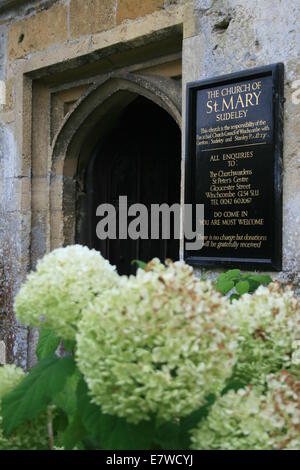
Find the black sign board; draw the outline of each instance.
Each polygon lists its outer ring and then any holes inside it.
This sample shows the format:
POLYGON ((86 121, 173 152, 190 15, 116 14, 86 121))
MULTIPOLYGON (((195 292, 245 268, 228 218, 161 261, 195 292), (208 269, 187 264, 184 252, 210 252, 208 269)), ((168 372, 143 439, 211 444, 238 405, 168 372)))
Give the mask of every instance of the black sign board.
POLYGON ((283 84, 284 67, 281 63, 190 83, 187 86, 186 164, 185 175, 185 204, 204 204, 204 244, 201 250, 185 250, 185 259, 189 264, 203 266, 226 266, 262 270, 280 270, 282 266, 282 184, 283 84))

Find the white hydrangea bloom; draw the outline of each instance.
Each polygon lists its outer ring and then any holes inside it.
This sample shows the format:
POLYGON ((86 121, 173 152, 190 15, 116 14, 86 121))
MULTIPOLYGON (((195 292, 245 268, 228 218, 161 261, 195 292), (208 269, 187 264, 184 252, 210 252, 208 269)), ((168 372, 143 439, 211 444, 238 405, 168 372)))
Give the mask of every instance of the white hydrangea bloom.
POLYGON ((260 286, 253 295, 245 294, 240 299, 233 302, 230 308, 235 323, 239 330, 239 348, 240 352, 235 374, 241 377, 246 383, 263 384, 268 374, 284 369, 299 367, 300 335, 300 303, 290 288, 282 290, 278 283, 273 283, 268 287, 260 286))
POLYGON ((268 431, 265 427, 265 423, 258 419, 261 403, 261 394, 260 390, 250 388, 238 392, 230 391, 225 395, 217 399, 208 417, 201 422, 198 428, 193 431, 191 441, 192 443, 191 448, 201 450, 249 450, 270 449, 271 447, 268 431))
POLYGON ((74 339, 83 308, 96 296, 104 293, 118 282, 119 277, 113 266, 96 251, 79 245, 64 247, 53 251, 38 262, 36 271, 31 273, 21 288, 15 300, 15 309, 18 319, 27 326, 39 327, 44 326, 52 329, 65 339, 74 339))
POLYGON ((25 376, 24 370, 13 365, 5 365, 0 368, 0 450, 42 450, 49 449, 47 427, 47 418, 46 413, 43 414, 29 423, 25 423, 20 426, 8 437, 4 436, 2 427, 1 404, 2 398, 16 387, 22 380, 25 376))
POLYGON ((24 373, 23 369, 19 368, 14 365, 11 365, 7 364, 1 367, 0 365, 0 401, 2 400, 3 396, 10 392, 13 388, 17 386, 19 382, 23 379, 25 374, 24 373))
POLYGON ((234 339, 235 331, 232 327, 228 315, 228 300, 215 291, 210 282, 201 281, 195 277, 191 268, 183 263, 171 263, 166 267, 155 260, 150 263, 145 271, 139 269, 136 277, 122 278, 121 285, 89 304, 79 325, 77 337, 77 362, 88 384, 94 402, 101 405, 103 412, 125 418, 130 422, 136 423, 155 415, 161 420, 173 420, 189 414, 203 404, 207 394, 220 391, 224 387, 224 382, 231 374, 235 358, 236 343, 234 339))
POLYGON ((297 340, 293 342, 292 347, 292 357, 291 359, 292 365, 299 366, 300 366, 300 340, 297 340))
POLYGON ((237 392, 231 391, 216 400, 207 419, 201 421, 198 427, 193 431, 191 440, 193 449, 242 450, 274 450, 278 449, 299 450, 300 446, 300 382, 287 372, 283 371, 276 375, 270 375, 267 379, 267 391, 264 395, 264 389, 259 387, 248 388, 237 392))
POLYGON ((267 414, 272 423, 274 429, 272 437, 272 442, 273 448, 292 450, 300 450, 300 380, 283 370, 279 375, 271 375, 268 380, 269 392, 266 401, 267 405, 263 412, 267 414))

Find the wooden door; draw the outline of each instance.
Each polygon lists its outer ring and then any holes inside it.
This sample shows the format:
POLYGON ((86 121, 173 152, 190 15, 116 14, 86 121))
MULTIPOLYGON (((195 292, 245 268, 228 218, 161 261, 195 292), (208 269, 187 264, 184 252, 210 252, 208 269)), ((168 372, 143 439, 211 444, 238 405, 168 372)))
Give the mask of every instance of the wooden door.
MULTIPOLYGON (((115 206, 118 220, 119 202, 119 196, 127 196, 128 206, 135 203, 142 203, 147 207, 150 216, 151 204, 155 203, 159 204, 166 203, 170 205, 180 202, 180 174, 181 136, 179 128, 172 118, 165 111, 145 98, 140 97, 128 107, 114 130, 98 147, 87 173, 87 184, 89 197, 91 233, 90 245, 100 251, 112 264, 116 265, 120 274, 129 274, 135 272, 136 267, 131 264, 132 260, 136 259, 148 261, 154 257, 159 257, 162 261, 167 258, 178 259, 179 251, 179 240, 162 240, 141 239, 135 240, 99 240, 96 235, 96 224, 100 221, 96 216, 96 208, 103 203, 109 203, 115 206)), ((149 234, 151 229, 151 221, 149 216, 149 234)))

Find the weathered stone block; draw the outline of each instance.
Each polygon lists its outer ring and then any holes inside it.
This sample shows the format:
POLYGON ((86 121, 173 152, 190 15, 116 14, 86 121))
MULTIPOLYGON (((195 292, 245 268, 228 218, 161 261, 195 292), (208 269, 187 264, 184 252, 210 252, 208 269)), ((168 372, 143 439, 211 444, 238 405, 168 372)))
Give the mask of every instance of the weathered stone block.
POLYGON ((8 212, 25 211, 29 211, 31 207, 30 202, 31 198, 30 187, 30 178, 4 178, 4 199, 5 207, 8 212))
POLYGON ((0 365, 2 365, 6 363, 6 350, 5 343, 2 341, 0 341, 0 365))
POLYGON ((36 177, 32 179, 32 201, 31 206, 35 209, 33 210, 38 211, 48 210, 49 200, 48 185, 48 181, 46 177, 43 177, 37 178, 36 177))
POLYGON ((145 1, 137 0, 118 0, 117 17, 117 25, 128 19, 132 19, 152 13, 157 10, 163 7, 164 1, 162 0, 149 0, 145 1))
POLYGON ((70 9, 70 33, 71 37, 75 37, 83 35, 96 33, 113 28, 115 25, 115 0, 85 0, 84 2, 81 0, 71 0, 70 9))
POLYGON ((14 103, 14 80, 12 79, 10 79, 5 82, 5 102, 2 108, 3 111, 6 112, 10 111, 13 109, 14 103))
POLYGON ((0 29, 0 80, 4 80, 5 78, 5 69, 7 53, 7 38, 8 26, 4 24, 1 24, 0 29))
POLYGON ((24 56, 31 52, 34 52, 46 48, 50 45, 65 41, 67 38, 67 8, 63 5, 55 5, 47 10, 44 10, 24 20, 18 21, 11 26, 8 36, 8 54, 10 61, 24 56))

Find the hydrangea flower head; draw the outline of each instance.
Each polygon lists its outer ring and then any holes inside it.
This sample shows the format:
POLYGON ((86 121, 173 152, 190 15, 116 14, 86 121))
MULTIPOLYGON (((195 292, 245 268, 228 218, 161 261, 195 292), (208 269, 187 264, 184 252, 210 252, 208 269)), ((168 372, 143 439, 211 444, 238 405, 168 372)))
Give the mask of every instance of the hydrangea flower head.
POLYGON ((3 396, 10 392, 13 388, 17 386, 19 382, 23 379, 25 375, 23 369, 19 368, 14 365, 7 364, 3 366, 0 366, 0 401, 2 400, 3 396))
POLYGON ((13 365, 5 365, 0 368, 0 450, 40 450, 49 448, 48 444, 47 425, 47 420, 46 413, 43 414, 29 423, 24 423, 13 432, 9 437, 5 437, 3 433, 2 426, 1 403, 3 397, 14 389, 22 380, 25 376, 24 370, 13 365))
POLYGON ((53 251, 38 262, 36 271, 30 274, 17 295, 15 301, 15 309, 18 319, 27 326, 38 327, 42 326, 53 329, 57 334, 65 339, 74 339, 83 308, 96 296, 108 290, 118 282, 119 277, 114 268, 98 252, 79 245, 64 247, 53 251))
POLYGON ((101 406, 103 412, 125 418, 130 422, 136 423, 155 415, 160 420, 175 420, 190 413, 205 403, 206 395, 221 390, 227 377, 231 375, 235 357, 234 331, 227 316, 228 308, 228 300, 215 291, 211 283, 201 281, 194 276, 192 268, 180 262, 169 263, 166 267, 154 259, 147 267, 145 271, 139 269, 136 277, 123 277, 120 286, 89 304, 81 320, 77 336, 77 362, 87 382, 94 402, 101 406))
POLYGON ((192 443, 191 448, 199 450, 249 450, 270 449, 270 442, 268 432, 264 423, 258 416, 261 405, 261 391, 256 389, 247 388, 235 392, 231 390, 225 395, 218 398, 214 404, 207 418, 201 421, 198 427, 192 433, 191 441, 192 443))
POLYGON ((267 391, 262 387, 257 386, 253 387, 249 386, 236 392, 232 390, 225 395, 218 398, 212 408, 208 418, 200 422, 199 426, 192 432, 191 440, 193 449, 221 450, 295 450, 300 448, 300 381, 284 370, 277 374, 268 376, 266 383, 267 391))
POLYGON ((289 287, 283 290, 278 283, 273 283, 266 287, 260 286, 253 295, 245 294, 238 300, 232 303, 230 312, 239 330, 239 357, 236 367, 236 374, 246 383, 259 384, 263 385, 268 374, 277 372, 283 369, 300 369, 300 302, 289 287))

